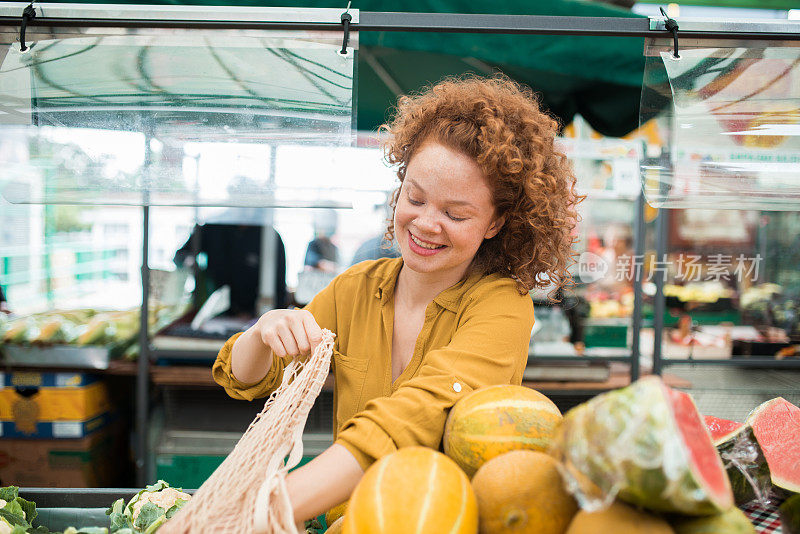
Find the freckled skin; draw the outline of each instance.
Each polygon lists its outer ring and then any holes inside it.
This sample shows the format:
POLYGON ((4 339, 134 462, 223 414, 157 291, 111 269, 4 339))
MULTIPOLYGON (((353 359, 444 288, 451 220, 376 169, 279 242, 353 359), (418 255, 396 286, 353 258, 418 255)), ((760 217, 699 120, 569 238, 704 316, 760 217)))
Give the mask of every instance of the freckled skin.
POLYGON ((470 157, 434 142, 424 144, 410 160, 394 214, 395 234, 406 266, 417 273, 457 282, 465 273, 484 239, 491 238, 499 232, 503 221, 496 216, 490 188, 479 166, 470 157), (421 255, 413 250, 410 234, 432 245, 445 245, 433 255, 421 255))

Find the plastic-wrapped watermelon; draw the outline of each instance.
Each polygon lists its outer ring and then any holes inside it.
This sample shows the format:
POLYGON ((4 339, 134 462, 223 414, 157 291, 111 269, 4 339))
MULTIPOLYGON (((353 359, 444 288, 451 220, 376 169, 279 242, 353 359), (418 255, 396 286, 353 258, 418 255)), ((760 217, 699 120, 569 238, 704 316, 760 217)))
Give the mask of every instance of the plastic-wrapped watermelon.
POLYGON ((627 387, 600 395, 568 412, 556 435, 551 452, 562 464, 564 479, 582 508, 592 511, 606 507, 618 496, 622 500, 654 511, 698 515, 718 513, 730 509, 734 502, 730 484, 721 460, 691 396, 668 388, 657 376, 646 377, 627 387))
POLYGON ((773 487, 776 493, 783 498, 800 492, 800 408, 781 397, 777 397, 756 407, 747 418, 747 424, 750 428, 765 458, 773 487))

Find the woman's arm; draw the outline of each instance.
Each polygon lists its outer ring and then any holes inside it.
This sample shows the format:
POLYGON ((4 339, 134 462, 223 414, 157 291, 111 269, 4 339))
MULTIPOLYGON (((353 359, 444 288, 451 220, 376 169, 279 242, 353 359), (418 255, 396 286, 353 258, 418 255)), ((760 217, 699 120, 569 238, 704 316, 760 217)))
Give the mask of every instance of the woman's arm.
POLYGON ((287 486, 289 497, 293 507, 295 522, 299 523, 316 517, 348 499, 365 472, 351 453, 343 446, 334 444, 308 463, 287 475, 287 486))
POLYGON ((308 310, 273 310, 263 314, 254 325, 237 338, 231 350, 231 372, 236 379, 245 384, 259 383, 267 374, 272 365, 273 354, 280 358, 310 354, 321 341, 321 330, 313 315, 308 310))

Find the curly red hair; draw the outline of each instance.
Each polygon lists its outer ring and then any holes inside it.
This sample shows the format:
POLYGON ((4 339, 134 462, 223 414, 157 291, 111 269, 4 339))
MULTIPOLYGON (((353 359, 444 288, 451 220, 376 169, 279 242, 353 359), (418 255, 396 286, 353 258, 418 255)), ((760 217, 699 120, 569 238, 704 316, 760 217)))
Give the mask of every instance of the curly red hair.
MULTIPOLYGON (((399 98, 395 118, 381 128, 389 133, 385 156, 389 163, 398 166, 397 175, 402 185, 409 161, 426 141, 435 141, 469 156, 480 165, 490 187, 497 216, 505 216, 505 224, 496 236, 482 242, 471 267, 488 274, 497 272, 515 279, 521 295, 535 288, 554 287, 551 298, 559 288, 575 285, 568 268, 576 261, 572 248, 576 239, 574 231, 578 218, 576 206, 583 198, 576 193, 576 180, 567 157, 555 148, 554 140, 559 130, 558 122, 540 108, 538 99, 532 91, 501 75, 488 78, 472 76, 446 79, 417 94, 399 98)), ((394 224, 390 219, 386 235, 390 242, 394 237, 394 224)), ((391 196, 391 208, 395 209, 400 191, 400 187, 391 196)))

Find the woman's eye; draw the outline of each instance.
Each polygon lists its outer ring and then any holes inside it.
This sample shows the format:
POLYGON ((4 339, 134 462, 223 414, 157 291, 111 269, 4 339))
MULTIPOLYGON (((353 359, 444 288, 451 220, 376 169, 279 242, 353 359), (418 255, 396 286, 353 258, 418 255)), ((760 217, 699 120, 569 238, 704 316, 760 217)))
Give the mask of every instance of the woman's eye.
POLYGON ((415 206, 417 206, 422 205, 422 202, 417 200, 415 200, 409 197, 408 199, 409 203, 415 206))
POLYGON ((458 217, 455 216, 450 214, 451 213, 446 212, 447 216, 452 220, 457 222, 466 220, 466 218, 458 217))

